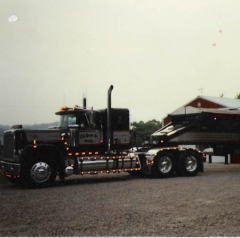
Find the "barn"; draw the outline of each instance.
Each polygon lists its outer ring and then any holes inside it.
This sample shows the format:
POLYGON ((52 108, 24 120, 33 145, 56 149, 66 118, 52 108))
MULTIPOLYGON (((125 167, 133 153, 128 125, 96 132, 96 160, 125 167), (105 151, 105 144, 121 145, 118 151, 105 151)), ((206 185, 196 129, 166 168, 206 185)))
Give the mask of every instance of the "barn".
MULTIPOLYGON (((219 97, 203 96, 197 96, 197 97, 190 101, 184 105, 178 108, 169 115, 184 114, 194 113, 198 112, 203 109, 211 109, 228 108, 232 109, 236 108, 240 108, 240 99, 235 99, 219 97)), ((233 154, 229 156, 229 162, 232 163, 240 163, 240 153, 236 153, 238 154, 233 154)), ((163 126, 169 124, 167 123, 171 122, 170 116, 168 116, 164 118, 162 122, 163 126)))

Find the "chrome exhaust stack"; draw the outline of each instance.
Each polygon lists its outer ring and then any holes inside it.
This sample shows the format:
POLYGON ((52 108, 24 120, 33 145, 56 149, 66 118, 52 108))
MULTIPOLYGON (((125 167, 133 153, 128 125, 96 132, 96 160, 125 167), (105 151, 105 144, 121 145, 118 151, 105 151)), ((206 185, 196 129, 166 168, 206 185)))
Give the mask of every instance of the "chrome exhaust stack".
POLYGON ((113 85, 111 85, 108 91, 108 95, 107 110, 107 135, 108 151, 109 155, 111 151, 111 145, 112 143, 111 138, 112 140, 111 135, 111 93, 113 89, 113 85))

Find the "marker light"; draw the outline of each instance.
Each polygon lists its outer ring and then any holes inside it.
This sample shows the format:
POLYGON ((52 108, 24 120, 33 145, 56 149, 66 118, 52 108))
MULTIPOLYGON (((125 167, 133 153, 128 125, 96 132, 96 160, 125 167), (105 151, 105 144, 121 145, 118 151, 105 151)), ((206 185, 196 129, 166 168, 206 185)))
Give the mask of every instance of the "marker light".
POLYGON ((35 139, 33 141, 33 148, 37 148, 36 142, 37 143, 35 139))
POLYGON ((66 106, 62 106, 59 111, 66 111, 67 109, 67 107, 66 106))

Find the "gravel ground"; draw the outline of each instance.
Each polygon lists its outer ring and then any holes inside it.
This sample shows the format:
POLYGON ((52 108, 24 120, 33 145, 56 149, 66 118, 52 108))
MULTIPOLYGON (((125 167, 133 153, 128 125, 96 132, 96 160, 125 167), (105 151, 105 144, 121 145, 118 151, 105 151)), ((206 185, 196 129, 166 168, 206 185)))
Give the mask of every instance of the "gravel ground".
POLYGON ((240 205, 239 201, 240 195, 240 164, 205 164, 205 172, 193 177, 174 177, 166 179, 134 178, 126 173, 103 175, 90 175, 69 177, 64 184, 57 180, 53 187, 41 189, 21 189, 10 184, 0 185, 0 192, 1 205, 0 214, 0 236, 130 236, 240 236, 240 205))

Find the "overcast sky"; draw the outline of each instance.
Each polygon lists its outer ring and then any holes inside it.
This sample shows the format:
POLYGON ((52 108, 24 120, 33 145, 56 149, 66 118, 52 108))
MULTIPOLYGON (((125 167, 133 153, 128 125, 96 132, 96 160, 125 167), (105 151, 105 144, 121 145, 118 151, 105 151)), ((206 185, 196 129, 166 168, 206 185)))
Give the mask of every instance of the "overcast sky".
POLYGON ((71 106, 82 105, 82 95, 84 91, 87 96, 87 106, 99 109, 107 107, 107 91, 112 83, 114 87, 112 94, 112 107, 130 108, 131 122, 140 120, 147 121, 153 119, 161 121, 168 114, 200 95, 218 97, 223 93, 226 98, 234 98, 240 91, 240 0, 234 0, 166 0, 24 0, 0 0, 0 27, 1 31, 0 48, 0 124, 29 124, 53 122, 59 120, 55 113, 62 105, 71 106))

